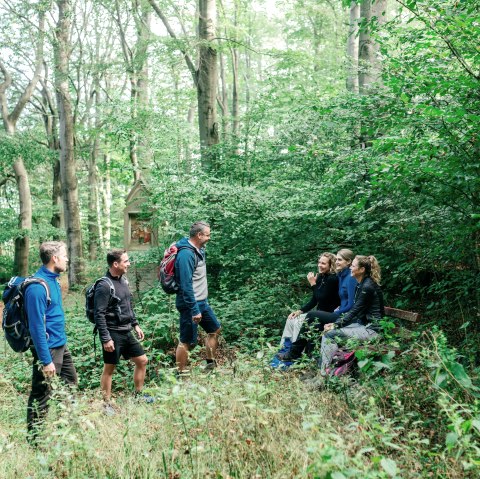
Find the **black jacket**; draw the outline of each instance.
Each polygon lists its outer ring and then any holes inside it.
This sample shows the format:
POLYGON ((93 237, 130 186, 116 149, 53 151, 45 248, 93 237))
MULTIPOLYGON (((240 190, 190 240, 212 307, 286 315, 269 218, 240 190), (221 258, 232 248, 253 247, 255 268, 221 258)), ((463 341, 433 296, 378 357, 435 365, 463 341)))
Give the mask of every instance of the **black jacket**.
POLYGON ((316 280, 316 284, 312 286, 313 294, 309 302, 304 305, 299 309, 303 312, 307 312, 311 310, 316 306, 317 310, 328 312, 333 312, 336 307, 340 305, 340 300, 338 292, 339 287, 338 284, 338 278, 336 274, 319 274, 316 280))
POLYGON ((132 295, 125 277, 113 277, 107 270, 106 276, 112 281, 115 291, 115 296, 112 297, 109 283, 106 281, 100 281, 95 288, 94 303, 94 313, 95 323, 99 333, 101 342, 105 343, 111 340, 109 330, 129 332, 137 323, 133 308, 132 301, 132 295))
POLYGON ((339 327, 344 327, 353 323, 358 323, 364 325, 370 325, 370 329, 378 329, 378 321, 385 315, 384 306, 383 294, 380 286, 369 277, 362 279, 362 282, 357 285, 354 304, 351 310, 347 313, 339 317, 335 324, 339 327))

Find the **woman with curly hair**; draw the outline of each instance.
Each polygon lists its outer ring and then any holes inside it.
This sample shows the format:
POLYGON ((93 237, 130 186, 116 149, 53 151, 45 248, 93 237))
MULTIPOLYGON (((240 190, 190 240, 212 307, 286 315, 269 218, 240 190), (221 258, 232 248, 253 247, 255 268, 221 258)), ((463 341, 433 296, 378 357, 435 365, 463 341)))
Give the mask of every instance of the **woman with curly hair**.
POLYGON ((307 278, 312 289, 312 296, 310 300, 299 309, 293 312, 288 316, 282 336, 281 345, 283 351, 288 350, 292 342, 295 341, 304 321, 310 314, 314 314, 320 311, 325 311, 332 312, 340 305, 340 300, 338 292, 339 288, 339 282, 335 270, 336 257, 334 254, 325 252, 320 255, 318 259, 318 274, 316 275, 312 272, 308 273, 307 278))

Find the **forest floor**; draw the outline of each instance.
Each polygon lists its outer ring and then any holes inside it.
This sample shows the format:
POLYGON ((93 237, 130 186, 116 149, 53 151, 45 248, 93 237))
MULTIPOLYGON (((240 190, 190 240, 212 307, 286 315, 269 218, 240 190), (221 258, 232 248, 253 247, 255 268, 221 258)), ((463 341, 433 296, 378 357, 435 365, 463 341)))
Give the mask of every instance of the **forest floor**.
MULTIPOLYGON (((18 390, 5 374, 0 375, 0 478, 195 478, 200 477, 233 478, 311 478, 464 477, 455 461, 442 466, 444 472, 440 476, 436 471, 442 458, 429 449, 429 439, 403 427, 401 418, 384 418, 374 392, 351 380, 328 391, 312 391, 300 380, 298 372, 279 373, 269 370, 262 352, 256 356, 240 356, 221 365, 215 373, 206 375, 196 366, 188 380, 177 381, 167 369, 158 384, 151 382, 145 390, 156 398, 153 404, 138 402, 130 392, 120 391, 115 397, 115 416, 105 416, 98 391, 80 391, 74 401, 58 385, 39 447, 34 450, 25 440, 25 414, 27 394, 18 390)), ((17 356, 3 351, 0 362, 0 371, 6 372, 17 356)), ((29 369, 26 364, 23 371, 27 380, 29 369)))

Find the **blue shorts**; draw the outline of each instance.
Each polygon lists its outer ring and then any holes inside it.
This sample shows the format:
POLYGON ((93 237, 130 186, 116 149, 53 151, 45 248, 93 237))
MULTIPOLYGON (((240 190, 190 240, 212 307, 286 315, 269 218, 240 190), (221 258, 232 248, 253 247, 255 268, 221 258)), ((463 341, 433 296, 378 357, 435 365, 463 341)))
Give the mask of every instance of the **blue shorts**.
POLYGON ((202 318, 198 324, 192 320, 192 314, 190 309, 178 309, 180 314, 180 342, 184 344, 188 344, 194 347, 197 343, 198 337, 198 326, 199 324, 206 333, 213 333, 221 327, 221 324, 210 306, 208 300, 205 300, 197 302, 202 318))

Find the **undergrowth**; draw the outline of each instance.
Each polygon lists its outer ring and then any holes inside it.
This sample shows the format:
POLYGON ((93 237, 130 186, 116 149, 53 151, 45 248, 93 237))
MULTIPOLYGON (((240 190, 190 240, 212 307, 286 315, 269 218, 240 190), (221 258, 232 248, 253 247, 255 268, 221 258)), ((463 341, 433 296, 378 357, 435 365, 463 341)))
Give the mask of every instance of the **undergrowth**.
POLYGON ((211 375, 202 375, 197 366, 202 354, 192 354, 193 376, 183 383, 175 380, 169 343, 177 332, 168 311, 149 316, 147 299, 140 314, 146 333, 145 345, 149 358, 147 392, 157 398, 153 404, 136 403, 132 394, 132 366, 124 362, 114 377, 115 417, 104 416, 98 386, 101 371, 100 348, 95 359, 90 323, 82 317, 82 303, 70 297, 67 303, 69 344, 80 376, 79 390, 73 403, 58 383, 39 446, 36 450, 27 445, 25 419, 31 369, 29 354, 17 355, 3 348, 0 352, 0 477, 5 478, 211 478, 421 478, 426 477, 463 478, 478 477, 480 460, 480 392, 476 384, 476 370, 463 365, 461 355, 448 345, 445 334, 433 327, 415 333, 384 322, 384 339, 370 347, 357 347, 358 369, 356 375, 329 382, 327 390, 311 390, 300 378, 309 362, 284 373, 270 371, 267 363, 276 349, 268 339, 265 327, 246 332, 242 343, 221 346, 219 371, 211 375), (257 335, 254 345, 246 336, 257 335))

